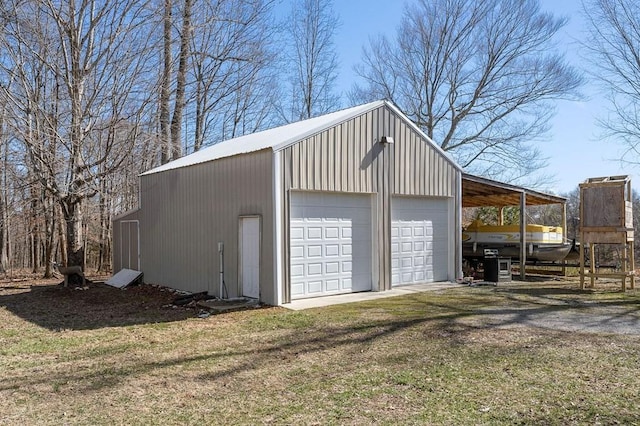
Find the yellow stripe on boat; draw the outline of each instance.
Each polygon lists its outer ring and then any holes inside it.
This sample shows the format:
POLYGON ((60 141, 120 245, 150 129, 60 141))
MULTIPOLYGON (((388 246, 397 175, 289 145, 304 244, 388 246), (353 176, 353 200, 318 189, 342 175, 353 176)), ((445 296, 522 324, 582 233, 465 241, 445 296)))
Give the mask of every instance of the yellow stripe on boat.
MULTIPOLYGON (((477 220, 469 225, 463 232, 463 242, 494 243, 518 243, 520 240, 520 225, 505 225, 501 226, 493 225, 485 225, 481 222, 477 220)), ((531 224, 526 226, 526 239, 527 243, 541 243, 546 244, 563 243, 563 227, 531 224)))

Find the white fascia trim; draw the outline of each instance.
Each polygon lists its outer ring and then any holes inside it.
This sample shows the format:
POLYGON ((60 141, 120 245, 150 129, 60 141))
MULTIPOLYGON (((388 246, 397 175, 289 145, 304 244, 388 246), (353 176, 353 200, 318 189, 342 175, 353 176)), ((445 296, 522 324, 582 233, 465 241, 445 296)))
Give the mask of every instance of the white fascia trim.
POLYGON ((273 226, 274 232, 273 244, 274 260, 274 292, 276 305, 279 306, 283 304, 283 293, 282 289, 283 279, 283 210, 282 204, 283 186, 281 168, 281 154, 278 150, 273 153, 273 195, 274 213, 273 218, 274 222, 273 226))
POLYGON ((428 141, 429 141, 433 148, 438 152, 454 167, 461 172, 463 171, 462 167, 455 162, 449 155, 422 130, 410 119, 392 103, 388 101, 382 101, 385 105, 395 113, 401 117, 411 128, 428 141))
POLYGON ((346 109, 351 111, 351 113, 347 115, 341 115, 335 119, 317 126, 303 133, 298 134, 293 137, 273 146, 273 151, 281 151, 301 141, 344 122, 351 120, 357 117, 382 106, 385 105, 386 101, 375 101, 370 103, 346 109))
POLYGON ((115 216, 110 220, 114 221, 120 221, 130 215, 140 211, 141 210, 138 206, 138 208, 134 208, 121 213, 115 216))

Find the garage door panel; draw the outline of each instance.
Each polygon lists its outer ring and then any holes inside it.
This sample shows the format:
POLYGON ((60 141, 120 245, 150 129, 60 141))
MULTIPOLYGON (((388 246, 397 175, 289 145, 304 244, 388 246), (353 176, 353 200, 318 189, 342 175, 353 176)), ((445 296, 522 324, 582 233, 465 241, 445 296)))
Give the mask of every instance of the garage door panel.
POLYGON ((323 288, 322 284, 324 283, 320 280, 316 281, 309 281, 308 288, 309 294, 320 293, 322 292, 323 288))
POLYGON ((392 228, 391 232, 392 266, 392 285, 397 285, 446 280, 448 276, 449 242, 449 204, 447 199, 435 198, 424 198, 394 197, 392 201, 392 228))
POLYGON ((314 193, 292 193, 290 227, 292 231, 290 240, 291 286, 293 299, 367 290, 371 290, 371 196, 356 194, 314 193))
POLYGON ((297 226, 292 226, 290 229, 290 236, 291 240, 300 240, 304 239, 304 232, 305 232, 304 228, 297 226))
POLYGON ((307 256, 308 258, 312 258, 323 257, 322 249, 322 245, 312 245, 307 247, 307 256))
POLYGON ((314 276, 323 275, 323 264, 319 263, 312 263, 307 265, 307 276, 313 277, 314 276))
POLYGON ((338 257, 340 254, 340 246, 337 244, 333 244, 325 246, 325 257, 338 257))
POLYGON ((327 280, 326 283, 327 291, 330 292, 335 291, 339 291, 340 289, 340 280, 338 279, 330 279, 332 280, 327 280))
POLYGON ((328 262, 326 263, 325 264, 325 273, 326 275, 335 274, 339 274, 340 272, 340 264, 337 262, 328 262))

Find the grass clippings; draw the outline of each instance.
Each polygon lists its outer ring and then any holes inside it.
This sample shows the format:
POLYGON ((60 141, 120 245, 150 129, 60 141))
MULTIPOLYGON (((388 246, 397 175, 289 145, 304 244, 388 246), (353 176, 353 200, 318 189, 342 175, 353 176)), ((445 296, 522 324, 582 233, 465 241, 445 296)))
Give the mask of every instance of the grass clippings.
POLYGON ((295 312, 280 308, 254 309, 199 318, 197 310, 171 307, 172 292, 146 285, 120 290, 94 283, 85 290, 68 289, 50 282, 0 282, 0 424, 432 424, 636 424, 640 422, 639 347, 640 339, 638 294, 603 288, 583 291, 573 282, 517 283, 506 286, 474 288, 466 287, 295 312))

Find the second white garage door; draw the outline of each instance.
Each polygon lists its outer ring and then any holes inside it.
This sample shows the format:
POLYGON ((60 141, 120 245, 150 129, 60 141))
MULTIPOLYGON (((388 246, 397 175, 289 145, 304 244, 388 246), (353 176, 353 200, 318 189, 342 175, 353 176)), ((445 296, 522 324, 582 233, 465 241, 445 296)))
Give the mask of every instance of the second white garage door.
POLYGON ((392 285, 400 285, 429 282, 444 281, 448 279, 449 259, 449 200, 444 198, 425 198, 393 197, 392 202, 392 285))
POLYGON ((295 299, 371 290, 372 285, 371 248, 372 223, 371 218, 371 195, 316 192, 293 192, 291 196, 290 229, 290 254, 291 298, 295 299))

